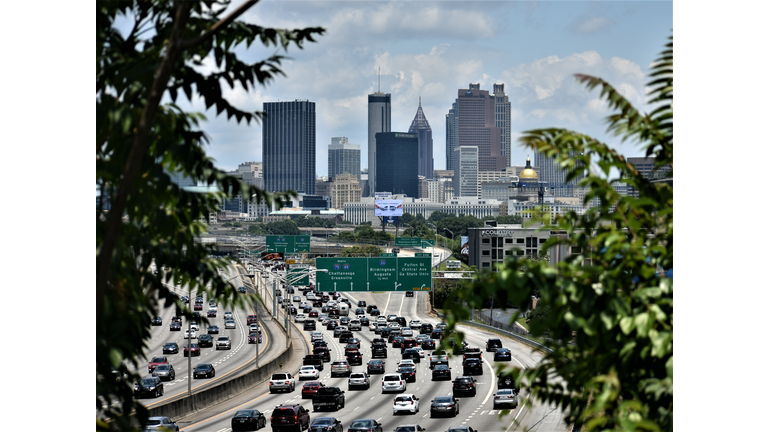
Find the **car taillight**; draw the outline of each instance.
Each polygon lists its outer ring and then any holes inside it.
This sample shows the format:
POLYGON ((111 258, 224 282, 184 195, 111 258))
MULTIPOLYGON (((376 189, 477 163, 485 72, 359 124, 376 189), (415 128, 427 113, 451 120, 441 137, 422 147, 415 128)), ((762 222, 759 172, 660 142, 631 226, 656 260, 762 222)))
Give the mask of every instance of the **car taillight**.
POLYGON ((285 384, 290 384, 290 382, 288 381, 286 381, 285 384))

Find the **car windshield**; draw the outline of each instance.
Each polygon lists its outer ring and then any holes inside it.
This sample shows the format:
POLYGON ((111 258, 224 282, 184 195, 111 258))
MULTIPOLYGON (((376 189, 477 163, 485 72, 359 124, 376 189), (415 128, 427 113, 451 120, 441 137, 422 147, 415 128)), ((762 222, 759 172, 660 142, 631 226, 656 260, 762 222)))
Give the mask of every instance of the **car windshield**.
POLYGON ((152 419, 151 417, 148 421, 147 425, 150 426, 156 425, 160 425, 161 424, 161 420, 159 419, 152 419))
POLYGON ((154 363, 164 363, 165 361, 166 360, 162 357, 156 357, 152 359, 153 364, 154 363))
POLYGON ((329 424, 333 424, 333 422, 332 418, 328 417, 322 417, 320 418, 316 418, 312 423, 316 425, 329 424))
POLYGON ((365 378, 365 375, 361 373, 354 373, 350 375, 350 378, 365 378))
POLYGON ((320 385, 320 383, 318 382, 309 382, 305 384, 304 387, 307 388, 319 387, 320 385))
POLYGON ((448 366, 444 365, 438 365, 436 366, 435 366, 434 370, 447 370, 449 369, 448 366))
POLYGON ((401 426, 396 428, 396 432, 416 432, 416 427, 414 426, 401 426))
POLYGON ((411 401, 411 397, 409 396, 398 396, 395 401, 398 402, 409 402, 411 401))
POLYGON ((301 368, 302 370, 307 371, 313 371, 314 369, 314 367, 310 366, 305 366, 301 368))
POLYGON ((145 386, 151 386, 155 384, 156 383, 155 379, 149 378, 144 378, 146 379, 142 379, 142 385, 145 386))
POLYGON ((384 381, 400 381, 401 379, 402 378, 398 375, 396 376, 394 375, 389 375, 391 376, 386 376, 384 377, 384 381))
POLYGON ((196 369, 201 370, 205 370, 210 369, 211 365, 207 364, 201 364, 196 367, 196 369))
POLYGON ((356 420, 358 421, 353 421, 350 427, 353 428, 370 428, 374 425, 372 420, 356 420))
POLYGON ((498 390, 497 395, 509 395, 513 394, 513 391, 510 389, 501 389, 503 390, 498 390))
POLYGON ((320 395, 332 395, 336 394, 336 388, 319 388, 317 394, 320 395))
POLYGON ((249 416, 253 415, 253 411, 249 410, 242 410, 236 412, 235 416, 249 416))
POLYGON ((170 369, 170 365, 160 365, 155 369, 158 371, 168 370, 170 369))
POLYGON ((437 403, 447 403, 451 402, 451 397, 449 396, 445 396, 441 397, 437 397, 433 400, 437 403))

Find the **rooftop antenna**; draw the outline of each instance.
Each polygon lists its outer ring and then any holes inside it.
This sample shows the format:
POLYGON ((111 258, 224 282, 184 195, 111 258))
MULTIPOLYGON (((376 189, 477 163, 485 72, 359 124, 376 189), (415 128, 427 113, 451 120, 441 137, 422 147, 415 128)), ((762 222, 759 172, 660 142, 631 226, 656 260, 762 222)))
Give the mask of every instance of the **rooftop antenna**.
POLYGON ((378 66, 378 93, 380 93, 380 66, 378 66))

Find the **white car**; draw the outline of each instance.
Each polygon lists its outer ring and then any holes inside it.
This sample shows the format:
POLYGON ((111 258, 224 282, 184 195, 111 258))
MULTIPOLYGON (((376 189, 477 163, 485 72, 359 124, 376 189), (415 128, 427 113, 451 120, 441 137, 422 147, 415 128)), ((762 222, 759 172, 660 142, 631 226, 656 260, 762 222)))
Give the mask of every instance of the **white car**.
POLYGON ((249 333, 260 333, 261 331, 259 324, 255 323, 251 323, 249 327, 249 333))
POLYGON ((331 300, 327 302, 327 306, 330 308, 336 306, 337 306, 338 303, 336 301, 332 300, 331 300))
POLYGON ((319 371, 315 367, 310 365, 311 366, 303 366, 299 371, 299 380, 308 379, 319 379, 319 371))
POLYGON ((386 319, 387 322, 392 322, 396 321, 397 315, 391 314, 387 316, 386 319))
POLYGON ((195 330, 185 330, 184 333, 184 339, 195 339, 197 338, 195 330))
POLYGON ((199 325, 198 323, 193 321, 194 322, 190 322, 190 327, 192 330, 199 331, 199 325))
POLYGON ((401 331, 401 336, 406 337, 411 337, 413 336, 413 332, 411 328, 409 327, 403 327, 401 331))
POLYGON ((301 297, 298 295, 294 295, 293 298, 293 302, 301 302, 301 297))
POLYGON ((408 326, 413 329, 414 328, 420 328, 421 324, 421 321, 419 320, 410 320, 408 326))
POLYGON ((376 330, 377 330, 379 324, 375 322, 369 322, 369 330, 375 331, 376 330))
POLYGON ((406 366, 416 368, 416 366, 415 362, 411 359, 403 359, 402 361, 401 359, 397 366, 398 368, 402 366, 406 366))
POLYGON ((236 327, 235 321, 233 320, 228 320, 226 321, 225 322, 225 329, 235 329, 236 327))
POLYGON ((382 316, 378 316, 376 322, 381 325, 382 324, 386 325, 387 321, 387 318, 382 316))
POLYGON ((412 394, 401 394, 396 397, 393 404, 393 416, 403 411, 408 411, 414 414, 419 411, 419 398, 412 394))
POLYGON ((419 353, 420 358, 425 358, 425 351, 420 347, 413 347, 413 349, 416 349, 419 353))
POLYGON ((391 392, 404 392, 407 387, 406 381, 402 377, 400 374, 394 373, 396 374, 385 374, 382 378, 382 393, 391 392))
POLYGON ((518 404, 517 397, 513 389, 499 389, 495 395, 494 393, 493 409, 495 409, 499 406, 512 406, 512 408, 516 408, 518 404))
POLYGON ((306 315, 302 313, 300 313, 295 316, 295 322, 300 323, 300 322, 304 322, 306 318, 306 315))
POLYGON ((225 320, 229 319, 233 319, 233 313, 229 311, 228 311, 224 313, 224 318, 225 320))
POLYGON ((324 340, 324 337, 322 332, 313 332, 311 336, 311 342, 319 341, 324 340))
POLYGON ((394 322, 389 322, 388 325, 389 328, 394 330, 397 329, 399 330, 400 329, 400 325, 398 323, 394 322))
POLYGON ((307 293, 306 296, 307 300, 314 300, 315 298, 315 297, 314 293, 310 292, 311 293, 307 293))

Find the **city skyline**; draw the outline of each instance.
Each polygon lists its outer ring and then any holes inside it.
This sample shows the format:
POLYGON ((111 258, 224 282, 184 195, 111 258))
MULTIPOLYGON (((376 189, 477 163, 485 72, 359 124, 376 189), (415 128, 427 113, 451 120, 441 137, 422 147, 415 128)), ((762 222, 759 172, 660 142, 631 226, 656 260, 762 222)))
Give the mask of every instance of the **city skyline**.
MULTIPOLYGON (((446 169, 445 115, 456 98, 456 90, 478 82, 482 89, 493 90, 493 84, 503 84, 510 103, 511 145, 510 160, 524 160, 527 151, 516 143, 522 131, 555 126, 581 131, 602 140, 628 156, 642 156, 642 150, 629 143, 622 143, 605 133, 604 118, 609 114, 596 91, 589 91, 575 81, 573 73, 586 73, 606 79, 642 111, 650 111, 643 96, 649 67, 672 32, 672 2, 346 2, 284 2, 264 1, 243 16, 244 21, 290 28, 307 25, 324 26, 328 32, 315 43, 305 44, 304 50, 292 50, 283 64, 287 77, 279 77, 265 87, 257 86, 249 92, 237 87, 224 90, 241 109, 262 110, 264 102, 308 99, 317 103, 316 175, 327 175, 327 144, 333 137, 344 136, 361 145, 361 169, 368 169, 367 128, 367 96, 378 91, 391 94, 391 130, 407 130, 421 96, 424 115, 432 121, 434 169, 446 169)), ((205 113, 208 119, 202 126, 212 140, 207 150, 221 170, 233 170, 244 160, 261 161, 261 124, 238 124, 206 108, 198 99, 190 103, 183 98, 178 101, 185 108, 205 113)), ((235 51, 252 60, 272 54, 270 49, 255 45, 249 50, 239 46, 235 51)), ((203 59, 202 70, 216 70, 213 59, 203 59)))

